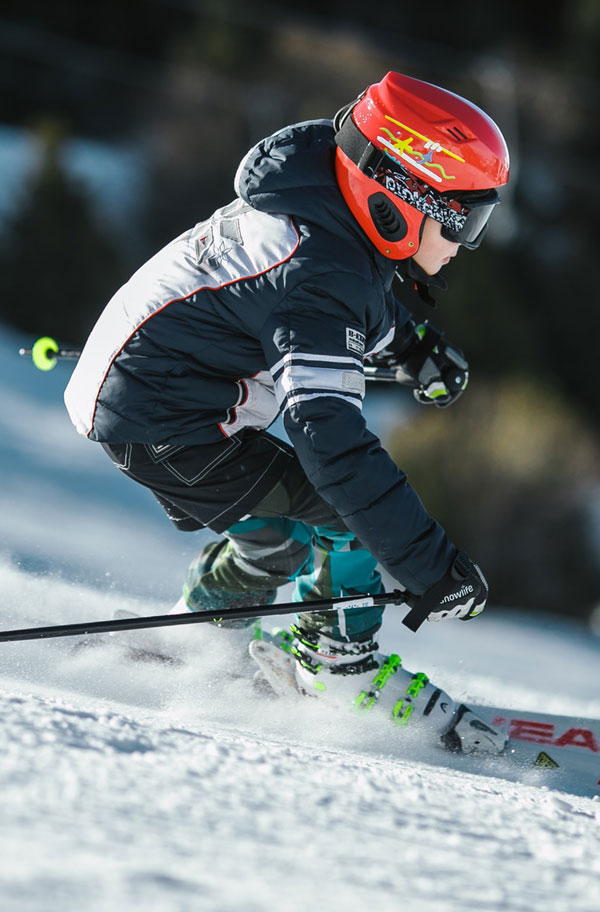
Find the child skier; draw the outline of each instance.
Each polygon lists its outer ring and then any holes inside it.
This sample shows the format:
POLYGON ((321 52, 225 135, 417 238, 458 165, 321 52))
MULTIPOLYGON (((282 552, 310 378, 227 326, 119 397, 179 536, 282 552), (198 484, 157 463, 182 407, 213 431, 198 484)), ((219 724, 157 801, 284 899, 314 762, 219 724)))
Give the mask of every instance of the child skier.
MULTIPOLYGON (((258 143, 242 160, 235 179, 236 200, 177 238, 140 268, 113 297, 91 333, 64 397, 77 431, 99 442, 123 473, 151 490, 177 528, 187 532, 207 528, 224 537, 208 545, 190 567, 178 611, 217 611, 223 607, 272 603, 278 587, 294 580, 298 599, 381 592, 380 563, 407 592, 430 601, 429 620, 475 617, 483 610, 489 590, 479 567, 455 547, 364 422, 361 410, 365 389, 364 363, 392 365, 413 383, 418 401, 447 407, 464 391, 469 366, 430 324, 418 327, 390 290, 395 275, 402 281, 403 300, 430 299, 431 288, 445 285, 438 273, 462 247, 477 248, 508 175, 508 152, 500 130, 480 108, 441 88, 391 72, 331 120, 311 121, 287 127, 258 143), (265 431, 281 412, 292 447, 265 431)), ((422 675, 415 692, 414 677, 377 651, 375 636, 383 618, 380 608, 359 606, 336 612, 300 613, 293 628, 294 684, 300 692, 334 700, 391 694, 391 717, 406 720, 415 705, 447 742, 463 748, 499 750, 505 741, 493 730, 473 736, 473 722, 422 675)))

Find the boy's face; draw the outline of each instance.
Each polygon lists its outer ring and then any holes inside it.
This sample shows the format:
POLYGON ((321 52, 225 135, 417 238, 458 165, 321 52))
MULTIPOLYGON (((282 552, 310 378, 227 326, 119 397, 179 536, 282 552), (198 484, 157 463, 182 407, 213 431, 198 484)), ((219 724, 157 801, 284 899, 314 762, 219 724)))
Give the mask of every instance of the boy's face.
POLYGON ((442 225, 433 219, 426 217, 419 249, 413 257, 414 261, 429 275, 435 275, 441 268, 449 263, 450 259, 456 256, 460 244, 442 238, 441 231, 442 225))

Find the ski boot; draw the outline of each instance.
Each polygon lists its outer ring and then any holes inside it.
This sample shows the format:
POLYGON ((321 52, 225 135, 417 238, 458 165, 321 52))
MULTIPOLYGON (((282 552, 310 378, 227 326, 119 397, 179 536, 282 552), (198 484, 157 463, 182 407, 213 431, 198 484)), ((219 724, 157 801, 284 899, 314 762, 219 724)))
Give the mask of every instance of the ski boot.
POLYGON ((378 645, 372 637, 359 642, 343 642, 297 625, 291 627, 292 633, 275 644, 264 641, 251 643, 250 653, 259 666, 265 679, 278 695, 296 693, 321 700, 339 708, 354 708, 354 712, 384 714, 395 727, 403 728, 409 725, 429 734, 433 741, 454 752, 500 755, 507 742, 506 734, 483 722, 465 705, 456 703, 448 694, 431 683, 426 674, 410 672, 403 667, 400 656, 380 654, 378 645))

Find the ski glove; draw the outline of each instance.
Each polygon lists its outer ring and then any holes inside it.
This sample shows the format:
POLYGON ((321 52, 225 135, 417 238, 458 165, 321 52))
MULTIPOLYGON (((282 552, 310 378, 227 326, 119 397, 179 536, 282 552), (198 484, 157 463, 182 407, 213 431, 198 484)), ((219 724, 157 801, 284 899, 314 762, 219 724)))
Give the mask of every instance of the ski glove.
POLYGON ((489 592, 488 584, 480 568, 463 552, 457 552, 449 569, 444 576, 420 597, 412 600, 412 609, 402 622, 415 632, 423 620, 436 621, 452 618, 467 620, 474 618, 484 610, 489 592))
POLYGON ((367 362, 374 367, 383 366, 396 369, 396 378, 398 382, 414 385, 414 397, 420 404, 433 404, 441 408, 446 407, 456 401, 467 386, 469 377, 469 366, 461 350, 443 340, 444 333, 429 322, 416 326, 412 321, 409 325, 408 334, 404 333, 401 349, 393 342, 392 347, 370 357, 367 362))

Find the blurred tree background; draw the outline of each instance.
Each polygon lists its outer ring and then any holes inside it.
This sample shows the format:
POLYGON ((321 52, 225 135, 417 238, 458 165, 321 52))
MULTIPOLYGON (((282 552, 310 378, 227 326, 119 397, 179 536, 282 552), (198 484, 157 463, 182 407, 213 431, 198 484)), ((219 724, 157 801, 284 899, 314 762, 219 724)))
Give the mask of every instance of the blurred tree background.
MULTIPOLYGON (((376 10, 354 0, 282 5, 269 0, 104 0, 103 4, 2 0, 0 19, 0 206, 0 319, 33 336, 48 333, 79 346, 112 292, 158 247, 232 198, 234 170, 247 148, 265 134, 297 120, 328 116, 391 68, 447 87, 479 103, 501 126, 511 149, 512 175, 483 247, 475 255, 464 250, 446 271, 450 286, 437 311, 415 314, 438 323, 466 352, 472 365, 472 389, 449 412, 415 408, 385 443, 455 541, 480 559, 492 583, 494 602, 586 615, 600 599, 600 428, 595 375, 600 321, 595 260, 599 237, 600 5, 596 0, 490 4, 467 0, 458 5, 393 3, 376 10), (28 145, 31 162, 18 179, 3 165, 3 148, 17 136, 28 145), (130 162, 117 192, 105 164, 109 151, 113 162, 130 162), (78 172, 76 151, 88 143, 87 181, 78 172)), ((400 389, 394 393, 404 415, 408 401, 400 389)))

